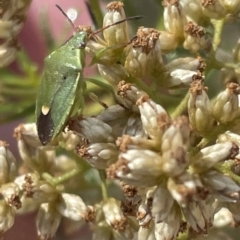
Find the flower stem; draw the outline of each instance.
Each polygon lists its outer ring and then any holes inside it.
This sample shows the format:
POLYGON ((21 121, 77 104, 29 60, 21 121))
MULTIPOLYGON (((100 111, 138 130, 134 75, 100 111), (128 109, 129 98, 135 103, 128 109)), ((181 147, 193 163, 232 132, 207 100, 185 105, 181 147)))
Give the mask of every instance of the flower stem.
POLYGON ((189 91, 182 100, 175 110, 171 115, 171 116, 173 119, 179 116, 186 110, 189 97, 190 93, 189 95, 189 91))
POLYGON ((90 14, 92 16, 94 24, 98 27, 102 26, 103 21, 103 17, 99 2, 99 0, 90 0, 88 1, 90 9, 89 10, 91 11, 90 14))
POLYGON ((221 36, 223 28, 224 22, 225 24, 225 19, 223 18, 224 19, 216 20, 212 20, 212 23, 215 29, 214 33, 212 47, 213 45, 213 51, 215 52, 217 49, 221 41, 221 36))
POLYGON ((101 187, 103 200, 106 200, 108 197, 106 182, 106 176, 105 171, 101 170, 98 170, 100 178, 101 178, 101 187))
POLYGON ((234 181, 238 184, 240 184, 240 176, 237 175, 233 173, 231 169, 233 164, 233 161, 225 161, 225 162, 220 164, 220 163, 215 165, 215 168, 222 173, 227 175, 228 176, 234 181))
POLYGON ((81 168, 75 168, 71 170, 70 171, 65 173, 62 175, 57 177, 53 177, 49 174, 47 173, 43 173, 42 175, 43 179, 47 180, 51 185, 56 186, 66 181, 79 174, 82 170, 81 168))

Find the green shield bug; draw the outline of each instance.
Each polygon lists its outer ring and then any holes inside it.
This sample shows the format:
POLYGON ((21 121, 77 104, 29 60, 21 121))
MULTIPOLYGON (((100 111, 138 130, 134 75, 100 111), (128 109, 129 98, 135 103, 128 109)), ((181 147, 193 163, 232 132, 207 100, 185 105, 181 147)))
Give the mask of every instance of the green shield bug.
POLYGON ((88 34, 86 31, 77 31, 77 27, 74 26, 72 22, 58 5, 57 6, 70 22, 75 30, 75 35, 71 38, 62 46, 45 58, 44 63, 44 70, 37 98, 36 106, 37 129, 39 138, 42 144, 45 145, 60 133, 68 120, 69 116, 73 115, 75 110, 82 103, 79 98, 77 102, 76 96, 80 96, 81 86, 83 78, 83 71, 85 60, 85 53, 84 49, 86 45, 88 34))
POLYGON ((111 26, 121 23, 127 20, 140 18, 139 16, 128 18, 114 23, 92 33, 83 30, 79 30, 68 17, 64 11, 57 5, 56 5, 63 14, 68 20, 74 29, 75 31, 74 35, 62 46, 45 58, 44 63, 44 69, 36 103, 36 120, 38 135, 41 142, 45 146, 61 132, 70 118, 76 114, 78 109, 81 107, 82 99, 81 95, 83 79, 83 69, 85 65, 85 47, 89 38, 95 34, 100 32, 111 26))

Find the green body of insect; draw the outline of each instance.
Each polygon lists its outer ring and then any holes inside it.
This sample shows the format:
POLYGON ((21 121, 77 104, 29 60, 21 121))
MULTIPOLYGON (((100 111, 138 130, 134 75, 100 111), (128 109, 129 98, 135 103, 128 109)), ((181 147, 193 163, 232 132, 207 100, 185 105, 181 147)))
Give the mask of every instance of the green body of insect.
POLYGON ((85 48, 88 36, 88 32, 83 31, 78 32, 65 44, 45 58, 44 70, 36 103, 36 118, 38 135, 42 144, 45 145, 57 136, 62 131, 70 117, 74 115, 81 104, 81 87, 83 80, 83 71, 85 60, 85 48))

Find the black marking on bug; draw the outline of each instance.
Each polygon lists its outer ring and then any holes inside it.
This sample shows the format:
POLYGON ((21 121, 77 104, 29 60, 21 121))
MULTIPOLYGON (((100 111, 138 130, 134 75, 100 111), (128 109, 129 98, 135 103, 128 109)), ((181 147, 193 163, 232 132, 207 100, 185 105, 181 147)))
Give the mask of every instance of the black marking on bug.
POLYGON ((51 116, 51 108, 48 113, 45 115, 41 112, 37 120, 37 129, 39 134, 39 138, 43 145, 46 145, 51 139, 53 135, 55 127, 51 116))

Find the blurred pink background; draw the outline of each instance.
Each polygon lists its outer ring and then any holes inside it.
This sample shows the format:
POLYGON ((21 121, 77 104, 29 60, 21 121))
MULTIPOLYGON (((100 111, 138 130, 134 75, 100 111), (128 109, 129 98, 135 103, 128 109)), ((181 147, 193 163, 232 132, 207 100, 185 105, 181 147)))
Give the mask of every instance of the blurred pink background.
MULTIPOLYGON (((26 51, 31 59, 38 65, 40 71, 42 71, 44 58, 48 53, 44 37, 42 33, 42 24, 41 18, 44 16, 46 22, 48 22, 53 35, 56 40, 58 46, 61 46, 72 34, 72 28, 66 19, 59 10, 54 6, 58 3, 65 12, 70 8, 73 8, 77 10, 79 14, 75 22, 76 25, 92 25, 92 22, 90 18, 84 0, 71 0, 67 1, 63 0, 33 0, 28 11, 27 19, 23 28, 19 36, 19 40, 22 46, 26 51), (69 32, 64 31, 68 28, 69 32), (42 14, 48 14, 46 16, 42 14)), ((33 240, 38 239, 36 232, 35 221, 36 213, 32 213, 27 216, 18 216, 13 227, 5 235, 4 240, 12 240, 16 239, 21 240, 33 240)), ((0 139, 9 143, 9 147, 13 154, 18 157, 15 139, 12 138, 14 128, 20 123, 25 121, 24 120, 21 120, 0 126, 0 139)), ((80 239, 85 239, 83 231, 80 235, 84 238, 80 239)), ((65 239, 77 239, 73 237, 69 238, 69 237, 65 239)), ((14 63, 10 68, 14 69, 14 63)))

